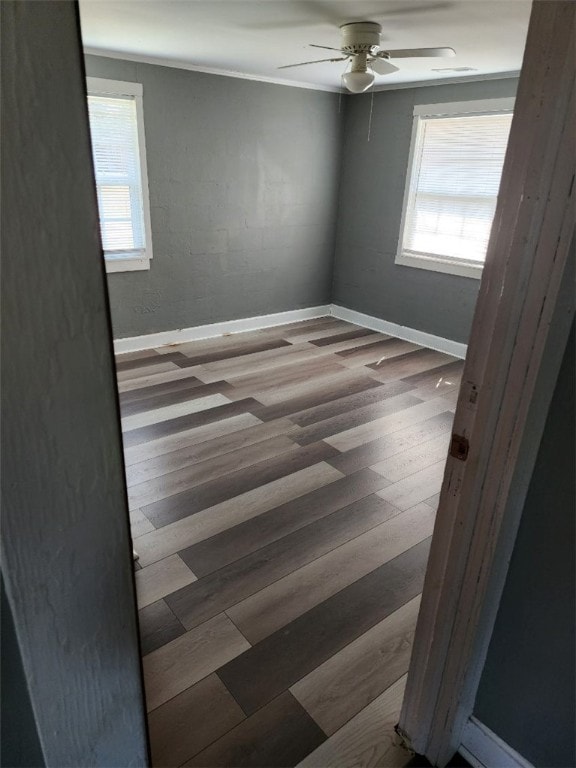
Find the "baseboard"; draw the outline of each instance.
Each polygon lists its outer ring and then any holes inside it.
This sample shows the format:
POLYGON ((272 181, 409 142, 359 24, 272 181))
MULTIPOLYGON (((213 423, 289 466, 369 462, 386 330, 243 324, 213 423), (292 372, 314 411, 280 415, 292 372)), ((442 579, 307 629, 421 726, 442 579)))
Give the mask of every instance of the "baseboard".
POLYGON ((468 345, 437 336, 415 329, 397 324, 340 306, 331 304, 331 313, 334 317, 420 345, 429 348, 463 359, 465 358, 468 345))
POLYGON ((464 359, 466 355, 467 345, 408 327, 400 325, 337 305, 332 304, 210 324, 149 334, 140 336, 114 339, 114 349, 116 354, 137 351, 221 336, 225 334, 239 333, 327 316, 331 316, 429 348, 464 359))
POLYGON ((465 727, 462 738, 462 743, 457 751, 475 768, 533 768, 532 764, 529 762, 482 723, 474 717, 471 717, 465 727))
POLYGON ((116 354, 137 351, 221 336, 222 335, 250 331, 327 316, 331 314, 331 305, 325 305, 253 317, 155 333, 134 337, 114 339, 114 350, 116 354))

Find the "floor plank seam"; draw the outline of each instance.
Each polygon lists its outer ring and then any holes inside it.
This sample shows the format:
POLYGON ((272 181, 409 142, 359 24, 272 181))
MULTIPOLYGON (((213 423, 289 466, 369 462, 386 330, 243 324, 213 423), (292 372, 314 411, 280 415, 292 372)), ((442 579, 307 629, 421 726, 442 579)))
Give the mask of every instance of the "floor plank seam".
MULTIPOLYGON (((404 510, 399 509, 389 502, 386 502, 387 505, 395 510, 395 514, 389 517, 384 521, 375 523, 373 525, 343 542, 327 550, 313 559, 306 561, 306 565, 314 562, 327 554, 334 551, 365 534, 377 527, 401 515, 411 511, 411 508, 404 510)), ((292 534, 290 532, 282 537, 271 542, 259 548, 253 550, 247 555, 231 562, 198 578, 199 582, 208 577, 216 575, 230 565, 241 562, 246 557, 256 555, 271 544, 274 544, 292 534)), ((302 532, 306 532, 306 529, 320 520, 328 522, 331 516, 343 512, 349 507, 353 506, 357 502, 353 502, 335 511, 324 517, 320 518, 294 530, 293 533, 302 532)), ((376 493, 372 493, 356 501, 360 501, 371 496, 376 496, 376 493)), ((275 580, 268 583, 268 586, 285 577, 283 576, 275 580)), ((235 529, 231 528, 226 530, 232 531, 235 529)), ((180 550, 178 555, 185 550, 180 550)), ((210 538, 204 541, 209 542, 210 538)), ((286 574, 290 575, 293 571, 286 574)))
POLYGON ((242 631, 230 616, 228 615, 227 610, 224 610, 223 612, 238 631, 244 638, 246 641, 250 646, 250 647, 254 647, 253 645, 244 634, 242 631))
MULTIPOLYGON (((361 709, 353 713, 347 720, 343 722, 337 730, 332 733, 326 732, 320 723, 315 720, 319 726, 324 732, 327 738, 329 738, 343 728, 366 709, 370 704, 389 690, 395 685, 407 674, 407 670, 402 673, 385 688, 378 693, 361 709)), ((308 712, 311 717, 315 719, 312 713, 308 712)), ((292 689, 300 680, 291 686, 292 689)), ((306 709, 305 704, 300 705, 306 709)))
MULTIPOLYGON (((384 520, 378 521, 342 542, 331 547, 323 551, 317 556, 303 562, 295 569, 286 572, 260 586, 256 587, 253 591, 249 591, 242 593, 242 597, 226 606, 223 610, 241 633, 241 628, 235 623, 233 617, 229 615, 228 611, 234 608, 238 603, 248 599, 253 596, 295 573, 301 568, 313 563, 343 547, 370 532, 389 521, 394 519, 403 514, 411 512, 410 509, 403 511, 386 502, 387 506, 393 509, 395 514, 391 515, 384 520)), ((240 568, 243 560, 248 560, 253 557, 261 556, 261 552, 271 545, 266 546, 253 550, 247 555, 224 565, 200 577, 197 582, 192 582, 199 588, 209 580, 218 578, 219 574, 227 569, 236 567, 240 568)), ((186 586, 165 596, 166 601, 177 593, 182 592, 186 590, 186 586)), ((342 513, 348 508, 344 506, 341 510, 337 510, 332 514, 342 513)), ((329 523, 331 514, 320 519, 329 523)), ((306 532, 307 525, 294 532, 306 532)), ((272 546, 282 539, 271 542, 272 546)), ((167 603, 172 610, 174 611, 170 603, 167 603)), ((215 611, 213 615, 217 615, 219 611, 215 611)), ((356 579, 349 584, 352 584, 359 579, 356 579)), ((373 570, 380 566, 375 565, 373 570)), ((181 620, 176 612, 177 619, 181 620)), ((376 494, 370 494, 372 497, 376 494)))

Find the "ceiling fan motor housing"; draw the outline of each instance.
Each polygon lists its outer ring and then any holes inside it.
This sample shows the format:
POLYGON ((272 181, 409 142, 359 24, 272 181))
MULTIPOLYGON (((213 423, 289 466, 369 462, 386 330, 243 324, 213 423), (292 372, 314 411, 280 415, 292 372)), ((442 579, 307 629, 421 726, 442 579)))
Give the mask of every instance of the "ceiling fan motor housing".
POLYGON ((380 46, 381 25, 375 22, 354 22, 345 24, 340 27, 342 38, 341 50, 350 54, 355 55, 363 53, 367 54, 375 52, 380 46))

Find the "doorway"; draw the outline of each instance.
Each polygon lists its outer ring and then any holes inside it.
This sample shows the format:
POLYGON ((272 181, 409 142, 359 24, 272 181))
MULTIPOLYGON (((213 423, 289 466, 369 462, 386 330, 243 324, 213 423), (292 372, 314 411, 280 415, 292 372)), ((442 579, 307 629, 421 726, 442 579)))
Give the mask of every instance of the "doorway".
MULTIPOLYGON (((450 415, 444 421, 445 433, 393 452, 363 457, 372 464, 361 464, 359 451, 341 463, 382 476, 386 483, 371 494, 371 504, 382 508, 381 499, 397 511, 365 530, 355 528, 348 540, 338 539, 337 510, 325 505, 323 485, 265 509, 254 505, 254 497, 271 495, 269 485, 322 463, 344 476, 332 475, 331 485, 346 479, 332 450, 348 453, 407 428, 416 412, 438 418, 454 407, 462 364, 444 351, 368 328, 316 318, 215 340, 184 341, 171 347, 158 344, 120 356, 121 384, 127 450, 145 445, 144 452, 132 451, 134 483, 128 482, 134 519, 143 535, 136 540, 138 581, 151 628, 144 636, 149 648, 151 720, 161 722, 160 731, 192 708, 206 706, 203 682, 210 677, 218 695, 231 696, 241 711, 235 710, 238 721, 185 759, 222 765, 247 751, 266 760, 259 751, 261 733, 274 734, 283 753, 290 748, 303 749, 292 760, 318 759, 359 726, 356 717, 381 719, 381 697, 392 690, 389 685, 357 712, 346 710, 341 721, 320 723, 324 703, 302 702, 307 681, 314 692, 329 660, 331 669, 346 666, 359 646, 364 655, 373 636, 334 637, 335 645, 321 649, 314 668, 286 669, 286 658, 295 658, 285 637, 305 636, 315 645, 303 622, 339 604, 378 570, 423 543, 425 536, 380 563, 395 535, 393 521, 397 517, 422 534, 438 497, 451 425, 450 415), (329 525, 309 516, 301 527, 314 539, 290 538, 301 529, 282 528, 278 521, 305 507, 305 500, 330 515, 329 525), (205 631, 227 638, 222 657, 205 665, 193 655, 205 644, 205 631), (239 445, 227 433, 215 435, 213 423, 248 415, 259 421, 243 427, 239 445), (297 732, 310 733, 310 741, 295 742, 290 731, 274 726, 285 721, 291 708, 302 717, 297 732), (184 442, 169 439, 167 453, 156 453, 153 443, 187 432, 184 442), (291 423, 272 435, 260 427, 284 419, 291 423), (276 678, 261 660, 267 656, 280 662, 276 678), (367 542, 376 549, 375 561, 359 545, 367 542), (160 559, 149 559, 149 546, 165 553, 160 559), (233 500, 234 516, 226 522, 227 503, 233 500), (386 532, 379 542, 374 529, 382 525, 386 532), (415 519, 406 514, 419 506, 415 519)), ((335 675, 334 687, 350 703, 342 677, 335 675)), ((356 510, 346 509, 345 524, 360 522, 356 510)), ((401 701, 399 677, 393 684, 396 703, 401 701)), ((417 594, 392 610, 395 617, 417 594)), ((409 584, 412 578, 404 570, 401 584, 409 584)), ((390 750, 402 750, 397 740, 391 741, 390 750)))

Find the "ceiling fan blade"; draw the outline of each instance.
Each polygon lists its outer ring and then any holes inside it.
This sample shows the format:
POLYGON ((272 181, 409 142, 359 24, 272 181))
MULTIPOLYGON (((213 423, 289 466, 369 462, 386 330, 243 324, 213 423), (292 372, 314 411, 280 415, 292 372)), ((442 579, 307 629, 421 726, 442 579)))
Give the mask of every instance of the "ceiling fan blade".
MULTIPOLYGON (((339 4, 329 0, 306 0, 306 3, 296 2, 291 3, 277 2, 263 2, 254 4, 263 7, 263 12, 269 17, 269 21, 245 25, 244 28, 263 30, 274 30, 316 26, 338 28, 344 20, 334 6, 339 4), (289 17, 284 19, 279 18, 278 9, 289 17), (303 6, 305 6, 303 15, 300 11, 303 6)), ((241 7, 243 3, 231 3, 241 7)))
POLYGON ((395 8, 390 8, 386 10, 375 9, 375 13, 367 15, 384 17, 420 13, 429 13, 435 11, 449 9, 454 6, 453 0, 443 0, 439 2, 431 2, 427 0, 424 3, 411 5, 401 4, 395 8))
MULTIPOLYGON (((312 25, 325 27, 329 25, 335 29, 345 23, 363 20, 369 18, 375 21, 382 19, 389 23, 397 25, 394 19, 410 14, 426 14, 428 20, 432 18, 433 12, 449 9, 455 5, 455 0, 424 0, 420 3, 408 5, 404 0, 398 0, 398 6, 386 9, 382 9, 382 0, 376 0, 372 3, 363 2, 361 15, 355 4, 359 0, 341 0, 337 3, 328 1, 316 0, 306 0, 306 17, 282 20, 284 19, 274 18, 267 22, 247 24, 240 21, 236 22, 243 28, 268 31, 275 31, 281 29, 296 29, 308 27, 312 25), (338 12, 334 10, 334 5, 338 5, 338 12)), ((275 8, 272 14, 277 15, 276 6, 281 7, 283 3, 261 3, 275 8)), ((291 4, 295 6, 300 4, 291 4)))
POLYGON ((349 57, 344 57, 340 58, 334 58, 305 62, 277 67, 277 69, 283 69, 296 67, 319 63, 344 61, 349 57))
POLYGON ((450 47, 436 47, 434 48, 425 48, 405 49, 389 50, 384 52, 391 58, 405 58, 428 57, 452 57, 456 55, 456 53, 454 49, 450 47))
POLYGON ((309 44, 309 47, 313 47, 322 49, 326 50, 330 50, 340 52, 342 52, 341 49, 315 44, 309 44))
POLYGON ((392 64, 386 59, 382 58, 375 58, 369 61, 370 68, 377 74, 382 75, 387 75, 399 70, 399 68, 392 64))

